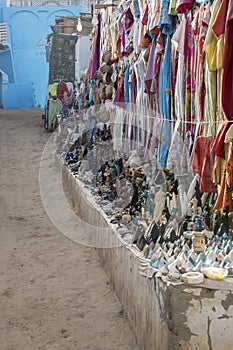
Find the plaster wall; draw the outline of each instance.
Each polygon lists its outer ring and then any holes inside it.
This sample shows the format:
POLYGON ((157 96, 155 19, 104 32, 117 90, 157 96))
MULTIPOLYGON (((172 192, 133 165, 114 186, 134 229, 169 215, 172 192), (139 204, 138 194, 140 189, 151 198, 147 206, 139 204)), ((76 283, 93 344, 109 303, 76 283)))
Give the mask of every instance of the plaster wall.
POLYGON ((114 248, 97 248, 98 252, 104 264, 106 271, 113 283, 117 294, 122 304, 125 313, 138 341, 140 350, 226 350, 233 349, 232 321, 233 317, 233 287, 229 288, 223 281, 210 283, 204 287, 200 285, 194 288, 184 284, 178 285, 169 284, 159 277, 147 278, 141 275, 137 258, 127 245, 120 243, 115 230, 111 229, 102 211, 88 202, 89 195, 83 184, 76 179, 66 168, 63 172, 63 179, 75 205, 82 219, 92 225, 92 230, 95 236, 98 235, 99 242, 103 245, 116 247, 114 248), (102 235, 99 227, 109 228, 108 234, 102 235))

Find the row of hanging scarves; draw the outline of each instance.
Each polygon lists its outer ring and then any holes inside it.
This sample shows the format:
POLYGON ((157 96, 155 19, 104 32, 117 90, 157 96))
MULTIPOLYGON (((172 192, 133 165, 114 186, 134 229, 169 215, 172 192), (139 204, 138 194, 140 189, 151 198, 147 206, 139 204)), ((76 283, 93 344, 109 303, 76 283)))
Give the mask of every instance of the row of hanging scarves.
MULTIPOLYGON (((152 155, 157 148, 157 165, 178 173, 194 171, 199 174, 200 188, 202 192, 216 192, 216 185, 221 183, 221 198, 223 190, 231 197, 233 184, 232 176, 225 176, 233 173, 232 158, 233 82, 233 0, 216 0, 212 2, 198 3, 191 0, 166 1, 162 0, 132 0, 122 5, 111 19, 103 21, 100 13, 98 17, 99 21, 95 31, 88 71, 91 79, 95 79, 95 73, 101 62, 101 49, 105 50, 112 49, 112 58, 119 57, 118 72, 118 83, 113 100, 115 104, 121 103, 126 109, 119 117, 122 122, 115 125, 119 128, 117 135, 121 129, 123 145, 127 151, 139 144, 145 147, 145 161, 148 157, 148 146, 152 155), (139 110, 146 107, 153 111, 153 117, 145 110, 139 110), (133 55, 133 59, 125 62, 125 58, 133 55), (129 103, 137 105, 129 107, 129 103)), ((223 200, 215 206, 219 208, 225 205, 223 200)), ((229 207, 232 211, 232 200, 229 207)))

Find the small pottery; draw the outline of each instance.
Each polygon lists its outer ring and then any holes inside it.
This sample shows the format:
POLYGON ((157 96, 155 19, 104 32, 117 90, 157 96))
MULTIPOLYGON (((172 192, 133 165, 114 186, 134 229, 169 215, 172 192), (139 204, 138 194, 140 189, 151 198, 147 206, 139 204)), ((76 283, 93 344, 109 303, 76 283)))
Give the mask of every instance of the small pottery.
POLYGON ((202 232, 194 231, 193 234, 192 238, 193 250, 197 253, 203 252, 205 249, 205 243, 204 234, 202 232))
POLYGON ((202 270, 205 276, 213 280, 221 280, 227 277, 228 273, 228 271, 229 270, 218 267, 204 267, 202 270))

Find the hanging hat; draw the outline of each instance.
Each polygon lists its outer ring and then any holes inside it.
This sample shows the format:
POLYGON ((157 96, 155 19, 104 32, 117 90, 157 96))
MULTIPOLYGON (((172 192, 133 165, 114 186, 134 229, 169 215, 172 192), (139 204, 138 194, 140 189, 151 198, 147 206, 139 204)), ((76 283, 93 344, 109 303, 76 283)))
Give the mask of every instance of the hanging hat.
POLYGON ((111 64, 112 51, 111 50, 107 50, 109 51, 104 52, 102 56, 102 61, 106 63, 107 64, 111 64))
POLYGON ((106 84, 106 98, 108 99, 112 99, 113 91, 113 85, 112 84, 108 84, 107 86, 106 84))
POLYGON ((104 74, 112 69, 111 66, 110 66, 105 63, 103 63, 99 68, 100 71, 104 74))
POLYGON ((103 73, 99 70, 97 70, 95 74, 96 79, 100 81, 104 80, 103 79, 103 73))
POLYGON ((103 82, 106 84, 108 84, 112 82, 111 78, 113 73, 113 70, 111 66, 111 69, 107 71, 107 72, 103 74, 103 82))
POLYGON ((110 117, 110 115, 109 111, 105 108, 101 108, 95 112, 96 119, 100 122, 101 122, 105 123, 109 121, 110 117))
POLYGON ((99 93, 101 101, 102 100, 106 100, 106 86, 102 84, 101 83, 102 86, 100 88, 100 93, 99 93))
POLYGON ((92 89, 92 93, 94 104, 97 105, 101 103, 100 97, 99 94, 99 89, 97 87, 93 87, 92 89))

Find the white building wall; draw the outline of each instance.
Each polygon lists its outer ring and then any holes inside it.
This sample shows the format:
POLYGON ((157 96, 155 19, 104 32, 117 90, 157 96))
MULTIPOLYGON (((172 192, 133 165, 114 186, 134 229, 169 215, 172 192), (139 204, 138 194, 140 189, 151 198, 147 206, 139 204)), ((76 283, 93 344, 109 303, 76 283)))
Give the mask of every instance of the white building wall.
POLYGON ((81 36, 78 40, 76 46, 76 51, 75 74, 75 78, 77 82, 80 82, 80 77, 82 73, 83 72, 87 69, 88 65, 89 58, 90 54, 90 44, 91 44, 89 36, 81 36))

